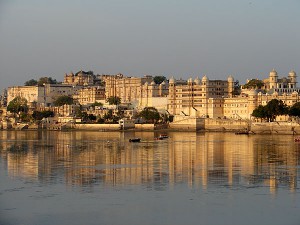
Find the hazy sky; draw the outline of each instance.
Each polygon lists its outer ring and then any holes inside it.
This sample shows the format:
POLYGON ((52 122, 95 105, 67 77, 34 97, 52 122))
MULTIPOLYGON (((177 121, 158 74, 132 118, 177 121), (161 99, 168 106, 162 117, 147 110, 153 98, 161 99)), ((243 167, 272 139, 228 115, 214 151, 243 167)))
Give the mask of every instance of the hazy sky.
POLYGON ((97 74, 115 74, 120 72, 127 76, 160 75, 186 78, 207 75, 209 79, 225 79, 230 74, 242 84, 249 78, 266 78, 271 70, 275 67, 280 76, 287 76, 288 72, 293 69, 300 75, 300 0, 191 0, 53 0, 0 0, 0 90, 8 86, 23 85, 25 81, 45 76, 50 76, 62 82, 65 72, 84 70, 92 70, 97 74))

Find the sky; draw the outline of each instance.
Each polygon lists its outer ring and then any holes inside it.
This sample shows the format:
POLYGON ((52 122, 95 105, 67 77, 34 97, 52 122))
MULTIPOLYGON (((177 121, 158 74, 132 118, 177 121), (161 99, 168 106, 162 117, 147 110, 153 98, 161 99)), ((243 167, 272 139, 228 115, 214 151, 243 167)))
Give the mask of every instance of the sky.
POLYGON ((10 86, 22 85, 28 80, 48 76, 62 82, 65 73, 92 70, 96 74, 114 74, 121 73, 127 76, 162 75, 168 78, 173 76, 177 79, 200 78, 207 74, 209 79, 226 79, 230 74, 243 85, 247 79, 254 78, 263 79, 268 77, 269 72, 274 68, 278 73, 279 77, 287 76, 290 70, 294 70, 300 75, 300 12, 300 0, 294 0, 180 0, 50 0, 0 0, 0 91, 10 86))

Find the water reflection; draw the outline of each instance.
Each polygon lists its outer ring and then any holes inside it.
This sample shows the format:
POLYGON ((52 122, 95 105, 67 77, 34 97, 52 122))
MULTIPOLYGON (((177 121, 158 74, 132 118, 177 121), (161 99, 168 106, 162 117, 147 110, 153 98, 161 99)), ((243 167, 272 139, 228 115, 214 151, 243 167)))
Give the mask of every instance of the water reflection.
POLYGON ((207 133, 203 134, 195 133, 172 132, 168 134, 171 138, 161 141, 155 141, 154 137, 159 134, 151 132, 140 133, 136 132, 127 132, 123 133, 115 132, 66 132, 48 131, 44 132, 0 131, 0 155, 10 177, 19 177, 46 183, 64 183, 69 186, 80 186, 87 187, 97 185, 102 185, 114 187, 120 187, 130 185, 142 185, 146 188, 157 190, 162 190, 173 187, 177 184, 184 184, 191 188, 199 188, 206 189, 217 186, 232 188, 250 188, 264 186, 269 188, 271 193, 275 195, 278 188, 288 188, 293 192, 297 187, 299 163, 299 144, 293 142, 293 136, 272 136, 268 135, 238 136, 227 133, 207 133), (139 143, 129 143, 128 139, 136 136, 142 138, 143 142, 139 143))

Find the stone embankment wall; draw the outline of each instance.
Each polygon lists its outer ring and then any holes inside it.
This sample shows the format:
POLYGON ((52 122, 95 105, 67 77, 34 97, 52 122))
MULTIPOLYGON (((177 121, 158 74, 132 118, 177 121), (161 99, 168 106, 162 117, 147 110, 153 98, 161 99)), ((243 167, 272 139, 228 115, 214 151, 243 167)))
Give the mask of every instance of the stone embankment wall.
POLYGON ((84 130, 99 131, 115 131, 120 130, 120 125, 118 124, 75 124, 74 129, 80 130, 84 130))
POLYGON ((251 123, 250 133, 261 134, 293 134, 300 135, 300 124, 299 124, 295 122, 266 122, 262 123, 251 123))
POLYGON ((248 130, 250 129, 249 124, 249 122, 244 120, 240 120, 222 119, 211 119, 207 118, 206 120, 205 118, 205 127, 204 129, 208 131, 233 131, 248 130))
POLYGON ((201 130, 205 129, 205 120, 204 118, 188 117, 184 117, 184 116, 180 118, 175 118, 177 119, 173 122, 169 124, 169 128, 173 130, 193 131, 201 130))

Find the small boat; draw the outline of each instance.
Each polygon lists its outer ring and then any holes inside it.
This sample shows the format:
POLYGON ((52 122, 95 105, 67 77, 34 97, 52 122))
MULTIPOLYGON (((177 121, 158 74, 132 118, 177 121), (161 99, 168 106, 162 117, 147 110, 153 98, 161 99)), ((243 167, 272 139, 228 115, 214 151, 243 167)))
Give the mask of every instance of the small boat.
POLYGON ((165 134, 160 134, 159 138, 165 139, 170 137, 169 136, 165 134))
POLYGON ((300 137, 297 137, 293 140, 296 142, 300 142, 300 137))
POLYGON ((128 140, 130 141, 128 142, 140 142, 142 140, 139 138, 133 138, 128 140))
POLYGON ((163 140, 169 138, 169 136, 165 134, 160 134, 159 136, 154 139, 157 140, 163 140))
POLYGON ((246 130, 244 131, 238 131, 234 133, 237 135, 245 134, 248 135, 249 133, 250 132, 246 130))

